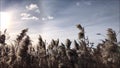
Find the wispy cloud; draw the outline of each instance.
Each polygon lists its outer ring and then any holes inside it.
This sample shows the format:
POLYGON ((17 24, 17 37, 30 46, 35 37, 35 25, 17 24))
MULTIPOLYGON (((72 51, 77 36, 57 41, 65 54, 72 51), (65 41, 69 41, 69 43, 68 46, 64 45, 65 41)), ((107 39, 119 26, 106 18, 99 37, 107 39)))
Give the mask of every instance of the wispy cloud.
POLYGON ((30 15, 32 14, 25 13, 21 13, 21 19, 24 20, 39 20, 39 18, 35 16, 30 15))
POLYGON ((27 13, 21 13, 21 16, 24 17, 29 17, 31 15, 27 13))
POLYGON ((53 19, 55 18, 52 16, 45 16, 47 17, 42 17, 42 21, 54 20, 53 19))
POLYGON ((48 16, 49 21, 50 20, 54 19, 54 17, 52 16, 48 16))
POLYGON ((44 16, 42 19, 42 21, 46 21, 47 20, 44 16))
POLYGON ((30 17, 26 17, 20 18, 23 20, 38 20, 40 19, 34 16, 30 17))

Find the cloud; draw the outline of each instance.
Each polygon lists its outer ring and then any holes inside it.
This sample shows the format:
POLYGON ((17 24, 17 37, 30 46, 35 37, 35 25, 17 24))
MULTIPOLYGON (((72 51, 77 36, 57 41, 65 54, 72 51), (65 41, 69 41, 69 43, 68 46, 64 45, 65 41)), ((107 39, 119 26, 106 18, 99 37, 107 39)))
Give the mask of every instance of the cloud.
POLYGON ((34 16, 30 17, 23 17, 20 19, 25 20, 38 20, 40 19, 34 16))
POLYGON ((47 17, 43 17, 42 20, 42 21, 53 20, 55 18, 52 16, 45 16, 47 17))
POLYGON ((38 8, 37 4, 31 4, 27 6, 26 5, 26 9, 29 11, 35 11, 36 13, 40 13, 39 6, 38 8))
POLYGON ((21 19, 24 20, 39 20, 39 18, 35 16, 30 15, 32 14, 25 13, 21 13, 21 19))
POLYGON ((27 13, 21 13, 21 15, 19 16, 24 17, 29 17, 31 15, 27 13))
POLYGON ((35 4, 29 4, 31 5, 27 6, 26 7, 27 10, 31 10, 38 9, 38 6, 35 4))
POLYGON ((53 18, 55 17, 51 16, 46 17, 50 20, 55 19, 53 18))
POLYGON ((21 13, 20 17, 21 15, 21 20, 39 20, 39 19, 36 14, 35 16, 35 13, 39 13, 38 14, 40 13, 39 6, 38 8, 37 4, 31 4, 29 5, 28 5, 25 7, 27 11, 23 13, 21 13))
POLYGON ((48 20, 44 17, 43 16, 42 21, 48 20))

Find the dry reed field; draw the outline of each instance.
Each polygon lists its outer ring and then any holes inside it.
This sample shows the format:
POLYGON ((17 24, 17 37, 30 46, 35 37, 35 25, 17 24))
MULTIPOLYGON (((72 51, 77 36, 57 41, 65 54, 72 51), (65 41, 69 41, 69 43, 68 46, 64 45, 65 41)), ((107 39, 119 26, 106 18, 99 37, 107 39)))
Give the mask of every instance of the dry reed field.
POLYGON ((74 40, 74 42, 73 42, 69 39, 66 39, 65 43, 59 43, 59 39, 55 40, 52 40, 47 47, 45 40, 44 42, 42 38, 40 35, 38 39, 39 41, 36 49, 31 42, 29 35, 27 35, 28 29, 26 29, 22 30, 20 34, 17 37, 14 42, 14 44, 8 45, 7 46, 6 39, 6 34, 5 34, 7 30, 3 31, 5 32, 0 32, 0 68, 119 68, 120 66, 120 42, 119 44, 116 37, 116 33, 113 29, 109 28, 107 31, 107 38, 102 40, 102 43, 100 43, 96 45, 94 43, 90 43, 89 39, 85 37, 85 32, 83 27, 79 24, 75 27, 81 31, 79 32, 78 33, 78 40, 74 40), (71 43, 75 43, 74 44, 74 48, 71 48, 71 43))

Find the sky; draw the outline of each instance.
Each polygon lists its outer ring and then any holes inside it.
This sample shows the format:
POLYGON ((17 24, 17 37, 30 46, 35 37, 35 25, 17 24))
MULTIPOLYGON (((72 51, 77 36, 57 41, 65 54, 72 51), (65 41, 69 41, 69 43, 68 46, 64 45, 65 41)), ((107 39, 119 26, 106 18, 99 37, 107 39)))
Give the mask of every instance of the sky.
MULTIPOLYGON (((76 27, 77 24, 81 24, 85 29, 85 33, 87 37, 91 40, 90 41, 95 43, 100 42, 100 39, 104 39, 106 35, 106 32, 107 28, 111 28, 117 32, 117 34, 120 30, 120 1, 118 0, 0 0, 0 26, 2 30, 2 31, 7 28, 7 30, 10 36, 10 39, 15 39, 22 29, 29 28, 28 36, 29 34, 34 43, 35 42, 36 42, 40 34, 43 38, 45 40, 48 42, 49 42, 53 39, 60 39, 60 42, 64 42, 67 38, 73 41, 74 40, 78 40, 78 35, 79 31, 76 27), (104 35, 99 36, 95 34, 100 33, 104 35)), ((118 41, 120 41, 119 36, 120 38, 120 33, 117 35, 118 41)))

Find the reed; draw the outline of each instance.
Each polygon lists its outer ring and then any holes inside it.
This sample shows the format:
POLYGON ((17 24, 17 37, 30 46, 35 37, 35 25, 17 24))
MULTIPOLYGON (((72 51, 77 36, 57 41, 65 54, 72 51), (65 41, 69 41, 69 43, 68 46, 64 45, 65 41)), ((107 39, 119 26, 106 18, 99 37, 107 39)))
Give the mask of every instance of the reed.
MULTIPOLYGON (((51 44, 50 42, 48 46, 46 43, 46 41, 43 41, 43 39, 41 35, 39 35, 38 41, 37 48, 34 47, 35 44, 32 44, 29 35, 27 35, 28 29, 26 29, 22 30, 20 34, 17 37, 14 43, 16 44, 11 44, 10 46, 4 41, 8 40, 6 38, 6 30, 3 32, 3 35, 1 31, 0 32, 0 68, 119 68, 120 64, 120 44, 117 42, 116 33, 113 29, 109 28, 107 31, 107 38, 100 43, 96 45, 92 42, 91 43, 87 37, 85 37, 85 34, 84 29, 79 23, 76 27, 81 31, 78 32, 78 36, 79 40, 74 40, 74 48, 71 48, 71 46, 72 40, 68 39, 66 39, 65 44, 63 43, 59 44, 59 39, 56 40, 52 39, 51 44)), ((100 34, 99 34, 97 35, 102 35, 100 34)))

